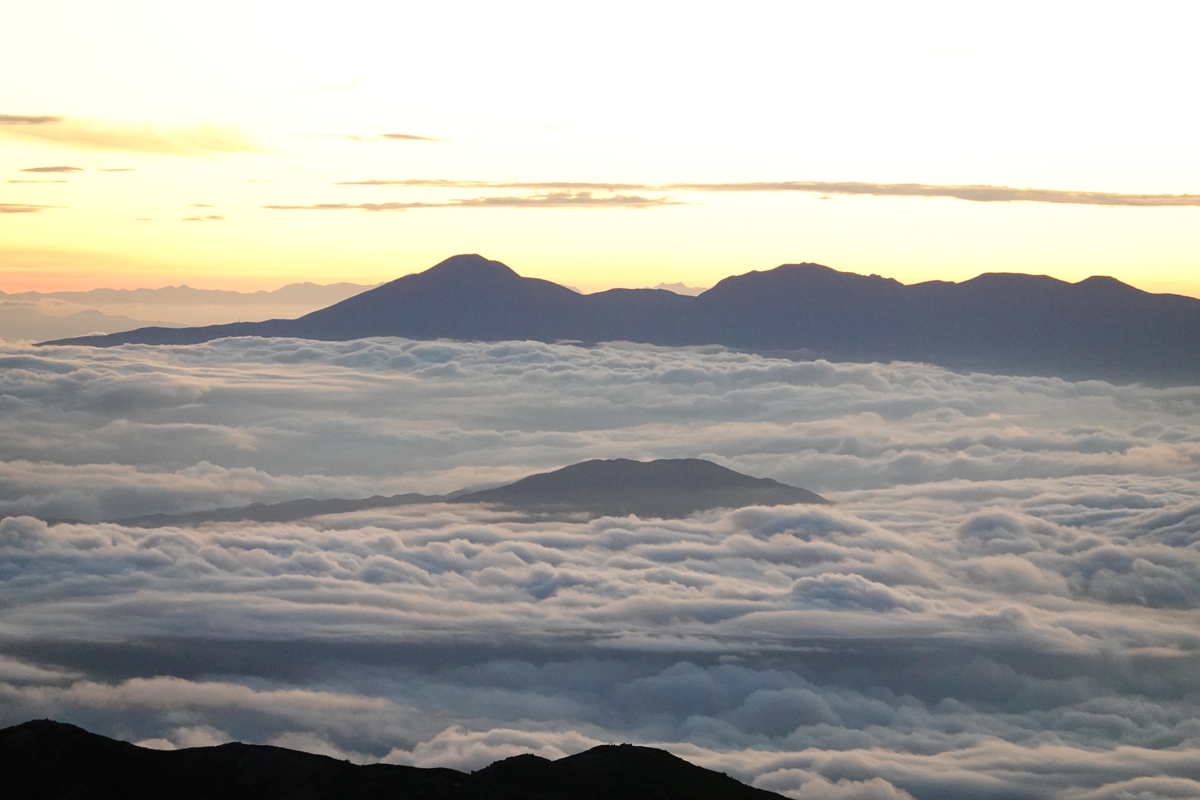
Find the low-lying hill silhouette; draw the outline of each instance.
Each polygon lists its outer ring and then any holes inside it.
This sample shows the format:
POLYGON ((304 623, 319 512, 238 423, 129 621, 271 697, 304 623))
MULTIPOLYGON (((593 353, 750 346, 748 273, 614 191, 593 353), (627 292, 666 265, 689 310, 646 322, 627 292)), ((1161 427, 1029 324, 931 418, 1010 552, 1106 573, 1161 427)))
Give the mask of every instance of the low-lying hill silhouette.
POLYGON ((712 508, 738 508, 753 505, 825 504, 829 501, 815 493, 765 478, 754 478, 702 459, 667 459, 642 462, 626 459, 584 461, 551 472, 535 474, 506 485, 478 491, 460 491, 445 495, 406 494, 358 499, 307 499, 179 514, 156 514, 115 521, 138 527, 237 521, 288 522, 319 515, 425 503, 487 503, 518 511, 541 514, 584 513, 594 516, 622 516, 633 514, 642 517, 677 518, 712 508))
POLYGON ((606 745, 554 761, 531 755, 511 757, 471 774, 444 768, 421 768, 393 765, 356 765, 333 758, 269 746, 234 743, 170 751, 154 750, 101 736, 72 725, 48 720, 35 720, 0 730, 0 787, 5 800, 163 800, 365 800, 421 798, 432 800, 633 800, 781 800, 782 795, 748 786, 723 774, 701 768, 661 750, 630 745, 606 745))
POLYGON ((296 319, 178 329, 148 328, 118 334, 59 340, 47 343, 110 346, 128 343, 188 344, 235 336, 283 336, 336 341, 373 336, 397 336, 418 339, 577 341, 590 343, 621 340, 670 346, 715 344, 754 351, 856 361, 923 360, 955 369, 1161 383, 1195 383, 1200 375, 1200 299, 1144 292, 1110 278, 1095 277, 1073 284, 1045 276, 995 273, 960 283, 933 281, 908 286, 876 275, 865 276, 805 263, 729 277, 695 297, 654 289, 616 289, 585 296, 548 281, 521 277, 505 265, 476 255, 459 255, 420 273, 406 276, 296 319))
POLYGON ((763 478, 753 478, 702 459, 678 459, 641 462, 624 459, 586 461, 551 472, 533 475, 502 487, 460 495, 453 501, 491 503, 527 511, 582 511, 603 516, 680 517, 708 508, 807 503, 828 503, 826 499, 810 491, 763 478))

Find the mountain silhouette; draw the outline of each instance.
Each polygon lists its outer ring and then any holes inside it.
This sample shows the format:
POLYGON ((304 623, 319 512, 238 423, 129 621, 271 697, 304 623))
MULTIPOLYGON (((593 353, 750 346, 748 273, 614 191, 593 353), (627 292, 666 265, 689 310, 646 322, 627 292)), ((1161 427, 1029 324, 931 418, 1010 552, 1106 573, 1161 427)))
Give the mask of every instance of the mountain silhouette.
POLYGON ((551 472, 533 475, 501 487, 458 495, 452 502, 490 503, 527 511, 582 511, 601 516, 681 517, 700 510, 720 507, 735 508, 753 505, 776 505, 806 503, 828 503, 826 499, 810 491, 763 478, 754 478, 701 459, 676 459, 641 462, 625 459, 586 461, 551 472))
POLYGON ((191 344, 229 336, 286 336, 324 340, 345 340, 377 335, 421 339, 575 341, 589 343, 621 340, 671 346, 714 344, 763 353, 854 361, 920 360, 952 368, 1088 379, 1191 384, 1200 376, 1200 299, 1143 292, 1111 278, 1095 277, 1074 283, 1036 275, 989 273, 961 283, 932 281, 907 286, 892 279, 841 272, 816 264, 795 264, 729 277, 695 297, 654 289, 618 289, 583 295, 548 281, 522 277, 503 264, 475 255, 458 255, 418 274, 408 275, 299 318, 181 329, 147 328, 115 334, 64 339, 46 343, 109 346, 128 343, 191 344))
POLYGON ((625 459, 585 461, 550 472, 532 475, 510 484, 484 490, 455 492, 447 495, 406 494, 355 499, 306 499, 178 514, 158 514, 115 520, 130 526, 151 527, 237 521, 288 522, 321 515, 425 503, 483 503, 531 513, 584 513, 594 516, 624 516, 632 513, 641 517, 680 518, 699 511, 715 508, 739 508, 752 505, 824 504, 830 502, 818 494, 769 479, 754 478, 702 459, 671 459, 642 462, 625 459))
POLYGON ((421 768, 393 765, 356 765, 333 758, 269 746, 234 743, 170 751, 154 750, 100 736, 70 724, 38 719, 0 730, 0 785, 5 800, 63 800, 71 797, 101 800, 375 800, 379 798, 428 798, 432 800, 675 800, 781 800, 781 795, 744 785, 724 774, 701 768, 661 750, 629 745, 606 745, 553 761, 529 754, 506 759, 471 774, 444 768, 421 768))

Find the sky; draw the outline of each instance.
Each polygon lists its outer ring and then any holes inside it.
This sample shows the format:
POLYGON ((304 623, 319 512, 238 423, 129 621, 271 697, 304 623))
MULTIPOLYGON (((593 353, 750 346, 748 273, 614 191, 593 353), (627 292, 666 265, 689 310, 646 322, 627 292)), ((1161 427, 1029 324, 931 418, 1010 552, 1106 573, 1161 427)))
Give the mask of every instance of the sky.
POLYGON ((455 253, 479 252, 519 271, 587 290, 677 282, 706 287, 731 274, 805 261, 902 280, 965 280, 988 270, 1048 274, 1071 281, 1103 273, 1148 290, 1199 295, 1200 158, 1194 146, 1193 42, 1200 11, 1193 2, 1148 2, 1133 8, 1068 2, 759 3, 344 3, 334 6, 259 1, 195 3, 50 1, 8 3, 0 46, 0 291, 178 286, 270 290, 295 281, 376 283, 421 270, 455 253))
POLYGON ((392 338, 337 342, 232 338, 189 347, 46 348, 0 343, 0 727, 45 716, 146 746, 170 749, 236 740, 285 746, 353 760, 473 769, 523 751, 555 758, 610 741, 655 746, 797 800, 1159 800, 1200 797, 1200 503, 1200 390, 957 373, 926 365, 796 362, 710 348, 427 342, 392 338), (402 506, 280 523, 245 522, 139 528, 110 519, 299 498, 445 491, 500 482, 590 458, 699 458, 820 492, 834 504, 711 510, 682 520, 541 518, 475 505, 402 506))

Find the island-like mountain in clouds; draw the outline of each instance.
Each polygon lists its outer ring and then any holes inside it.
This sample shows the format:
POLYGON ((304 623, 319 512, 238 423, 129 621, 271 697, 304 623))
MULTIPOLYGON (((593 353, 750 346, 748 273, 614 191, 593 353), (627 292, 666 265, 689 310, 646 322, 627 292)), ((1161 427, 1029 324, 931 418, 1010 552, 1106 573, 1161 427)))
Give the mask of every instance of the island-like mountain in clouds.
POLYGON ((306 499, 178 514, 158 514, 118 520, 124 524, 141 527, 235 521, 288 522, 320 515, 424 503, 483 503, 534 514, 583 513, 594 517, 636 515, 643 518, 678 518, 707 509, 800 504, 824 504, 830 501, 813 492, 765 478, 754 478, 702 459, 666 459, 643 462, 628 459, 596 460, 574 464, 551 472, 535 474, 507 485, 476 491, 461 491, 446 495, 407 494, 356 499, 306 499))
POLYGON ((934 281, 906 286, 892 279, 841 272, 816 264, 792 264, 727 278, 694 298, 656 289, 618 289, 583 295, 548 281, 521 277, 505 265, 476 255, 460 255, 296 319, 178 329, 152 328, 47 343, 107 346, 129 343, 188 344, 235 336, 281 336, 340 341, 377 335, 422 339, 575 341, 589 343, 620 340, 670 346, 716 344, 751 351, 855 361, 910 360, 994 372, 1161 383, 1195 383, 1200 374, 1200 299, 1147 293, 1110 278, 1094 277, 1072 284, 1049 277, 1019 274, 986 274, 962 283, 934 281))
POLYGON ((275 747, 235 743, 170 751, 153 750, 94 734, 73 725, 38 719, 0 730, 0 795, 9 800, 166 800, 400 800, 422 798, 430 800, 634 800, 782 800, 782 795, 748 786, 724 774, 701 768, 659 749, 626 745, 606 745, 553 761, 530 754, 509 758, 470 774, 451 769, 378 764, 356 765, 332 758, 275 747))
POLYGON ((753 505, 774 505, 829 502, 824 498, 810 491, 763 478, 753 478, 702 459, 678 459, 641 462, 624 459, 587 461, 551 472, 533 475, 506 486, 463 494, 453 499, 457 502, 491 503, 527 511, 580 511, 599 516, 681 517, 697 511, 713 508, 735 508, 753 505))

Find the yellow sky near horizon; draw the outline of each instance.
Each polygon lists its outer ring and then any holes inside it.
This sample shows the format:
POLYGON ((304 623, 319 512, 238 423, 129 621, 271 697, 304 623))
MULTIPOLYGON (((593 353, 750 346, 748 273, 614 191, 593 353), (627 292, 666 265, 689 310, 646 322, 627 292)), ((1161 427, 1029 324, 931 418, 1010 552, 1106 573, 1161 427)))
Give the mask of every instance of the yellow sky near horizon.
POLYGON ((48 2, 10 4, 0 45, 0 290, 190 285, 208 288, 269 289, 295 281, 376 283, 425 268, 455 253, 478 252, 526 274, 592 290, 673 282, 705 287, 728 275, 803 261, 902 280, 963 280, 988 271, 1032 272, 1075 281, 1103 273, 1148 290, 1200 295, 1200 158, 1194 145, 1191 36, 1200 20, 1197 4, 1165 1, 1109 11, 1080 3, 743 3, 739 4, 615 3, 592 7, 537 2, 439 4, 350 2, 327 8, 275 2, 48 2))

